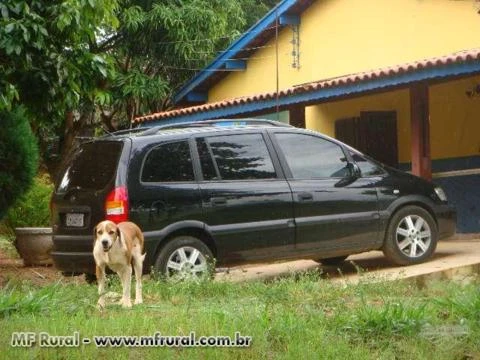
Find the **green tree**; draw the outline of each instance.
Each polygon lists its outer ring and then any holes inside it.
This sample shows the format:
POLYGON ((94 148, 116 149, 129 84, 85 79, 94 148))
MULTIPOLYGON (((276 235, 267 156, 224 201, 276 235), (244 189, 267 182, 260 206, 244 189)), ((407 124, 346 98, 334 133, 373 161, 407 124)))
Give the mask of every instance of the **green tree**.
POLYGON ((20 107, 10 112, 5 110, 0 111, 0 124, 1 128, 0 135, 0 219, 2 219, 9 207, 14 204, 17 198, 25 192, 32 183, 33 178, 37 170, 38 160, 38 150, 36 140, 31 130, 26 113, 25 109, 20 107))
POLYGON ((118 23, 114 14, 116 7, 116 0, 87 0, 41 1, 5 0, 0 5, 1 20, 0 25, 0 68, 2 72, 0 80, 5 94, 1 98, 3 108, 9 108, 17 102, 24 104, 31 110, 35 110, 36 117, 55 114, 63 118, 64 112, 77 106, 81 96, 89 96, 94 90, 99 79, 107 77, 107 58, 92 53, 91 46, 99 35, 97 30, 112 27, 118 23))
POLYGON ((71 134, 75 118, 72 111, 78 108, 83 99, 93 99, 100 85, 113 69, 109 54, 93 52, 95 44, 105 31, 110 31, 119 24, 115 15, 118 8, 116 0, 3 0, 0 5, 0 110, 11 110, 22 104, 27 110, 31 126, 35 134, 42 139, 54 133, 66 134, 66 144, 71 141, 71 134))
POLYGON ((119 126, 128 126, 133 118, 140 114, 165 110, 172 107, 172 97, 182 84, 200 70, 231 42, 262 17, 271 8, 276 4, 275 0, 126 0, 119 15, 120 26, 98 47, 104 51, 111 51, 116 59, 115 78, 98 97, 103 123, 108 130, 113 130, 119 126))
MULTIPOLYGON (((128 126, 132 118, 140 114, 168 109, 172 106, 171 97, 185 81, 202 68, 220 51, 262 16, 275 3, 271 0, 255 1, 249 0, 3 0, 0 5, 0 109, 11 109, 21 104, 25 105, 30 116, 30 123, 44 153, 48 147, 48 138, 60 136, 63 156, 73 147, 75 136, 89 134, 101 124, 108 131, 128 126)), ((55 173, 58 163, 46 161, 51 173, 55 173)))
POLYGON ((141 113, 164 110, 170 107, 172 95, 187 79, 204 66, 214 55, 216 50, 222 48, 241 32, 238 31, 245 26, 244 14, 239 0, 130 0, 123 2, 124 6, 118 16, 120 24, 117 30, 109 35, 104 43, 99 45, 99 49, 111 52, 116 60, 115 65, 115 78, 105 86, 105 93, 100 93, 97 102, 100 106, 102 119, 107 129, 112 130, 116 128, 119 122, 128 125, 133 118, 141 113))
POLYGON ((246 26, 249 27, 256 23, 262 17, 280 1, 278 0, 240 0, 241 7, 245 15, 246 26))

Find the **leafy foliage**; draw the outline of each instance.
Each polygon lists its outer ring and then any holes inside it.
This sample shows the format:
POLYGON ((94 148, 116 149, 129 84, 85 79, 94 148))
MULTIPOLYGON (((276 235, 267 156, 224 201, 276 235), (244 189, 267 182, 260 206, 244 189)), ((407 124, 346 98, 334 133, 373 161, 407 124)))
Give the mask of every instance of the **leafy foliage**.
POLYGON ((0 122, 1 126, 0 137, 0 219, 4 216, 7 210, 15 201, 20 196, 28 189, 37 170, 38 160, 38 149, 35 137, 32 132, 26 115, 26 111, 22 108, 17 108, 12 112, 0 111, 0 122))
POLYGON ((7 228, 7 232, 12 233, 16 227, 47 227, 50 223, 50 216, 49 203, 53 187, 47 175, 35 177, 33 184, 29 190, 15 202, 15 203, 7 212, 4 222, 7 228))
MULTIPOLYGON (((42 154, 46 155, 50 137, 59 139, 62 157, 66 155, 74 144, 77 135, 93 135, 100 124, 110 131, 129 126, 131 119, 139 114, 170 109, 172 95, 181 85, 237 36, 265 13, 276 2, 272 0, 253 1, 249 0, 12 0, 2 0, 0 4, 0 109, 10 110, 22 103, 27 108, 32 128, 39 141, 42 154)), ((49 171, 54 174, 59 164, 54 157, 43 156, 49 171)))
POLYGON ((99 48, 112 53, 116 59, 114 80, 106 86, 111 94, 110 101, 104 103, 102 118, 109 129, 114 115, 127 125, 137 114, 162 110, 171 106, 170 99, 175 90, 196 71, 202 68, 215 54, 215 50, 223 47, 234 37, 239 35, 239 29, 245 25, 244 14, 238 0, 187 0, 147 1, 131 0, 124 2, 124 7, 119 14, 120 25, 118 30, 108 35, 99 48))
MULTIPOLYGON (((21 105, 26 108, 32 130, 39 140, 41 151, 48 147, 44 140, 53 135, 58 135, 72 138, 73 123, 67 123, 66 118, 69 113, 79 108, 86 99, 94 99, 100 85, 112 72, 113 64, 108 54, 94 52, 97 40, 103 32, 114 28, 119 24, 115 14, 118 8, 116 0, 54 0, 50 1, 40 0, 5 0, 0 2, 0 110, 11 110, 21 105)), ((65 144, 71 145, 70 139, 65 144)))
POLYGON ((280 1, 276 0, 264 0, 260 1, 256 0, 241 0, 240 3, 244 13, 246 24, 248 27, 254 24, 264 15, 271 9, 280 1))
POLYGON ((5 89, 2 93, 0 107, 8 109, 19 102, 27 106, 35 117, 50 121, 54 119, 62 120, 66 110, 76 108, 82 96, 92 96, 99 80, 107 77, 109 68, 109 59, 103 54, 95 54, 91 49, 98 36, 98 29, 112 28, 118 24, 113 12, 117 7, 116 0, 101 0, 33 1, 7 0, 0 3, 0 89, 5 89))

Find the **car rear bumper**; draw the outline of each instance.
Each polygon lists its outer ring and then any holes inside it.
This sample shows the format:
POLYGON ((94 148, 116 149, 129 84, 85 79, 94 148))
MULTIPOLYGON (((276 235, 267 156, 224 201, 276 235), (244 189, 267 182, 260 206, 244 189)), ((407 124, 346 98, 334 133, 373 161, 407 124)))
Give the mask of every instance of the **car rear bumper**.
POLYGON ((66 274, 75 275, 84 273, 91 274, 95 274, 95 263, 93 255, 93 241, 91 235, 65 235, 53 234, 53 240, 54 248, 51 254, 55 267, 59 270, 66 274))
POLYGON ((92 253, 70 252, 63 252, 53 251, 51 254, 55 267, 59 270, 66 275, 78 275, 84 273, 91 274, 95 274, 95 262, 92 253))
MULTIPOLYGON (((50 255, 53 259, 54 265, 57 269, 66 275, 95 274, 95 261, 93 255, 93 240, 91 235, 74 235, 54 234, 52 238, 53 240, 54 248, 50 255)), ((143 264, 143 274, 150 272, 151 263, 153 258, 151 254, 155 254, 156 245, 158 244, 158 237, 150 236, 144 232, 145 240, 145 251, 147 255, 143 264)))
POLYGON ((434 210, 438 225, 438 239, 444 239, 450 237, 454 235, 456 231, 456 223, 457 217, 456 210, 452 206, 448 205, 439 205, 434 210))

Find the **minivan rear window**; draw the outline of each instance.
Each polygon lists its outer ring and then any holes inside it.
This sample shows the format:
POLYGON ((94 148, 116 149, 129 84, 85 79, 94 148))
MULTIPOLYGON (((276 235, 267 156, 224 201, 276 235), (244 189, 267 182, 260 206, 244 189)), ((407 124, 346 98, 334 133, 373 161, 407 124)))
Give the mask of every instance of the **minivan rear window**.
POLYGON ((177 142, 167 143, 159 146, 150 151, 146 158, 143 168, 141 178, 141 182, 183 182, 194 181, 194 175, 192 162, 189 145, 187 141, 181 141, 177 142))
POLYGON ((73 189, 84 189, 101 190, 105 188, 113 178, 115 174, 123 145, 121 142, 89 142, 81 145, 75 152, 69 162, 62 176, 57 188, 57 193, 63 193, 73 189))

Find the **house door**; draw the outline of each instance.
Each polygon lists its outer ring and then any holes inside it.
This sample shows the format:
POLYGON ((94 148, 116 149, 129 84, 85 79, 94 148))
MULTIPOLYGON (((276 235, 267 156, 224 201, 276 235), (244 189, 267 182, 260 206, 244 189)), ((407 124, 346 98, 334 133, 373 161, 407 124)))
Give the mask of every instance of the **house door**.
POLYGON ((370 112, 361 112, 359 117, 348 118, 337 120, 335 124, 335 137, 344 143, 348 144, 379 161, 393 167, 398 167, 397 127, 396 124, 396 111, 372 111, 370 112))

